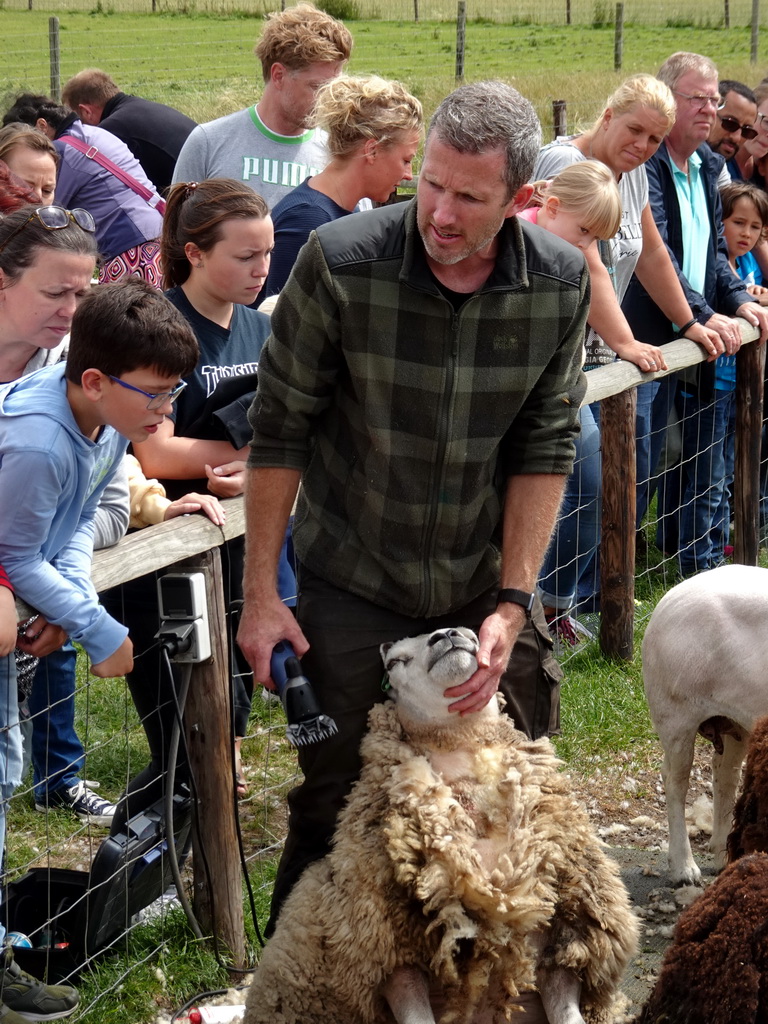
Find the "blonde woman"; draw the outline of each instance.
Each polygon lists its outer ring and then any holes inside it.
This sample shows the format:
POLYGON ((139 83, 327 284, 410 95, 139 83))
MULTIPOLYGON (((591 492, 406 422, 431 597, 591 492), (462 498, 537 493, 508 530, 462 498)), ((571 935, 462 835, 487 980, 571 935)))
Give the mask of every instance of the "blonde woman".
MULTIPOLYGON (((634 361, 642 371, 653 372, 668 368, 660 347, 638 343, 619 305, 634 273, 668 318, 684 328, 684 335, 701 344, 712 358, 724 349, 718 335, 697 322, 685 296, 649 206, 645 163, 656 151, 675 122, 675 100, 668 87, 653 76, 638 73, 625 80, 611 96, 594 126, 581 134, 560 138, 542 149, 534 171, 536 178, 552 178, 566 166, 592 159, 605 163, 616 179, 622 201, 622 220, 617 234, 598 252, 594 246, 584 252, 592 277, 592 300, 590 309, 586 369, 612 362, 617 356, 634 361)), ((557 551, 558 538, 556 534, 540 582, 540 591, 555 642, 573 645, 584 637, 579 622, 568 613, 575 607, 586 612, 599 606, 597 557, 592 557, 582 566, 576 591, 562 585, 558 573, 573 555, 567 550, 557 551)), ((573 498, 585 508, 573 530, 576 535, 591 507, 600 507, 599 481, 589 492, 573 498)), ((648 454, 638 445, 637 477, 639 486, 638 509, 644 505, 642 482, 648 480, 648 454)), ((595 423, 591 456, 599 458, 599 426, 595 423)), ((650 408, 638 407, 638 417, 650 416, 650 408)), ((582 443, 587 443, 583 424, 582 443)))
MULTIPOLYGON (((644 164, 655 153, 675 122, 675 101, 669 87, 651 75, 639 74, 626 79, 610 97, 601 115, 590 129, 579 135, 560 138, 542 149, 534 171, 537 178, 551 178, 566 166, 587 159, 599 160, 612 171, 618 183, 623 208, 622 223, 602 260, 592 253, 587 258, 592 277, 593 295, 590 321, 592 328, 587 339, 588 362, 593 366, 613 362, 615 352, 624 359, 624 348, 636 345, 630 328, 619 307, 633 272, 670 320, 679 325, 690 325, 684 335, 702 344, 712 356, 721 350, 716 335, 696 322, 691 311, 657 228, 648 201, 648 188, 644 164), (610 339, 611 353, 602 343, 610 339)), ((667 368, 661 352, 656 349, 637 362, 641 369, 651 371, 667 368)))
POLYGON ((275 243, 269 275, 264 290, 265 297, 279 293, 288 277, 299 252, 312 230, 322 224, 352 213, 363 198, 385 202, 401 180, 412 180, 412 163, 422 139, 423 119, 421 104, 400 83, 375 76, 342 76, 327 83, 318 92, 313 114, 313 123, 327 132, 330 161, 322 172, 308 178, 275 206, 272 214, 275 232, 275 243))

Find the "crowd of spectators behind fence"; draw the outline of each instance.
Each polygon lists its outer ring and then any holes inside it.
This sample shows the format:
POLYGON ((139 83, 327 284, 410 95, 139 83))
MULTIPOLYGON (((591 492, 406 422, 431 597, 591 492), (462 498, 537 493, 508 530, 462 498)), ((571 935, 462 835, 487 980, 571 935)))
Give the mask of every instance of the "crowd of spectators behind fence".
MULTIPOLYGON (((115 543, 127 528, 194 511, 223 523, 222 498, 244 493, 251 427, 246 417, 270 320, 252 307, 267 295, 278 301, 281 331, 299 330, 303 302, 326 333, 318 350, 327 361, 344 314, 318 296, 327 284, 308 273, 317 228, 337 259, 354 265, 372 242, 365 226, 384 223, 365 209, 386 202, 401 181, 409 181, 423 133, 421 104, 398 82, 344 75, 353 40, 344 24, 304 2, 267 17, 255 50, 264 81, 259 100, 247 108, 201 126, 171 107, 126 94, 102 69, 84 69, 64 85, 62 103, 24 92, 4 114, 0 138, 0 314, 0 384, 66 358, 66 334, 95 269, 102 284, 136 276, 165 293, 196 334, 201 356, 184 395, 154 435, 123 463, 97 507, 97 544, 115 543), (345 238, 359 239, 359 250, 344 251, 345 238), (29 305, 39 293, 45 298, 38 314, 29 305)), ((538 189, 510 179, 500 220, 476 249, 460 250, 453 263, 468 267, 482 246, 514 246, 508 229, 518 212, 531 253, 561 253, 543 244, 541 228, 582 250, 592 284, 583 370, 626 358, 650 374, 666 370, 664 344, 684 335, 705 348, 706 362, 639 386, 637 422, 637 530, 657 493, 658 545, 684 575, 710 569, 728 557, 738 316, 768 335, 763 276, 768 274, 768 85, 720 80, 713 59, 678 52, 657 73, 629 77, 604 104, 596 96, 594 125, 544 146, 527 172, 538 189)), ((49 615, 24 625, 16 654, 31 753, 37 810, 66 806, 84 820, 121 831, 127 818, 161 794, 174 707, 152 639, 157 623, 153 578, 109 594, 108 608, 141 642, 129 685, 150 742, 152 764, 131 783, 120 805, 96 795, 84 775, 84 751, 74 729, 74 648, 49 615)), ((543 605, 546 643, 560 651, 590 639, 600 607, 599 576, 601 446, 599 405, 582 407, 574 437, 576 460, 544 564, 525 567, 534 610, 543 605)), ((403 229, 438 281, 436 293, 458 322, 474 295, 485 296, 485 277, 474 287, 456 285, 444 247, 468 234, 463 212, 442 216, 436 196, 489 208, 496 192, 476 195, 432 160, 403 229)), ((448 119, 486 95, 485 122, 503 108, 531 112, 492 83, 441 107, 431 150, 453 149, 459 171, 468 153, 498 152, 502 142, 479 141, 474 152, 446 127, 448 119)), ((233 784, 239 797, 248 791, 238 751, 250 710, 252 674, 231 633, 234 722, 233 784)), ((280 599, 295 604, 291 535, 276 516, 280 599)), ((233 608, 242 598, 243 544, 231 541, 226 547, 226 591, 233 608)), ((402 274, 388 281, 392 302, 419 305, 423 281, 404 291, 414 258, 407 248, 402 274)), ((19 586, 9 565, 9 580, 0 573, 0 655, 8 655, 9 584, 19 586)), ((46 1020, 73 1012, 73 995, 47 992, 56 1005, 46 1020)), ((557 727, 556 700, 544 726, 518 723, 533 735, 557 727)), ((287 520, 292 496, 282 485, 271 494, 287 520)), ((761 521, 768 534, 768 473, 764 473, 761 521)), ((253 659, 260 648, 246 629, 245 652, 253 659)), ((537 671, 549 654, 538 639, 534 659, 537 671)), ((423 339, 415 334, 409 342, 417 366, 423 339)), ((361 314, 361 331, 373 335, 378 327, 361 314)), ((307 580, 325 601, 314 567, 307 580)), ((10 689, 13 658, 1 657, 10 689)), ((393 239, 400 229, 397 217, 387 226, 393 239)), ((505 401, 496 392, 479 401, 505 401)), ((335 381, 330 362, 321 371, 335 381)))

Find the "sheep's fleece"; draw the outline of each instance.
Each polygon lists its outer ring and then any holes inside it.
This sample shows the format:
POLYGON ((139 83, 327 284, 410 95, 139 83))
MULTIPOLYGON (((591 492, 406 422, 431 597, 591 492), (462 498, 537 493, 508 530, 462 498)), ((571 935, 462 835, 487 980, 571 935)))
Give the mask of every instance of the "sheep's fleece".
POLYGON ((395 701, 373 707, 362 747, 363 769, 340 816, 331 854, 307 869, 283 906, 274 935, 265 949, 246 1003, 245 1024, 379 1024, 393 1019, 381 993, 383 983, 399 965, 417 965, 445 997, 440 1024, 471 1022, 475 1009, 491 995, 494 1022, 509 1020, 519 991, 533 988, 537 967, 559 967, 574 971, 581 981, 581 1010, 587 1022, 608 1022, 622 974, 636 944, 637 925, 616 865, 606 856, 555 757, 549 740, 530 741, 492 704, 490 714, 451 715, 451 726, 402 726, 395 701), (459 748, 466 768, 449 786, 430 763, 459 748), (544 934, 540 955, 530 938, 535 932, 544 934))

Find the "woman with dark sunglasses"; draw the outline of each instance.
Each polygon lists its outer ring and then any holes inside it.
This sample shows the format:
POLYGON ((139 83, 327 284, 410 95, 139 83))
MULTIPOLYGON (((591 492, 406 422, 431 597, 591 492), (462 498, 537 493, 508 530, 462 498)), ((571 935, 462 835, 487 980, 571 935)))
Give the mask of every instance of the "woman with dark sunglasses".
POLYGON ((91 213, 96 224, 96 235, 101 258, 98 281, 105 283, 129 275, 141 277, 156 288, 162 288, 162 278, 159 268, 159 237, 162 227, 162 217, 157 208, 160 198, 138 162, 122 141, 101 128, 83 124, 72 111, 43 95, 21 94, 3 117, 3 125, 19 122, 36 127, 51 140, 60 158, 54 200, 63 206, 82 207, 91 213), (128 178, 147 193, 147 199, 126 182, 128 178), (99 162, 105 156, 115 171, 99 162), (80 152, 78 145, 88 148, 88 152, 80 152))

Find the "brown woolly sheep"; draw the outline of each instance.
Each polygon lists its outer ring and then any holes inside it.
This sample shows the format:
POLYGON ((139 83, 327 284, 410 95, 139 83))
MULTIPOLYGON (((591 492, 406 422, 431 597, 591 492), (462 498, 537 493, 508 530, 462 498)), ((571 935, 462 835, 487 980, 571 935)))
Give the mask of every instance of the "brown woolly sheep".
POLYGON ((756 852, 768 853, 768 715, 757 721, 751 736, 744 768, 741 793, 734 808, 732 828, 727 840, 727 859, 731 864, 743 856, 756 852))
MULTIPOLYGON (((493 700, 483 711, 462 717, 448 712, 443 690, 468 678, 476 668, 477 637, 468 630, 444 630, 382 648, 394 700, 373 708, 362 748, 363 768, 339 820, 331 854, 307 868, 286 902, 260 962, 247 1000, 244 1024, 401 1024, 496 1024, 509 1019, 526 994, 537 986, 550 1024, 608 1023, 622 974, 636 944, 637 926, 617 867, 605 853, 546 740, 528 741, 493 700)), ((548 1020, 526 1011, 525 1022, 548 1020)))
POLYGON ((756 722, 747 754, 742 792, 735 809, 734 826, 727 843, 729 866, 679 918, 673 942, 664 957, 659 978, 636 1024, 758 1024, 768 1020, 768 716, 756 722))
POLYGON ((756 853, 742 858, 726 868, 714 883, 681 914, 676 927, 673 943, 666 952, 658 980, 635 1024, 763 1024, 768 1018, 768 994, 765 983, 768 978, 768 854, 756 853))

